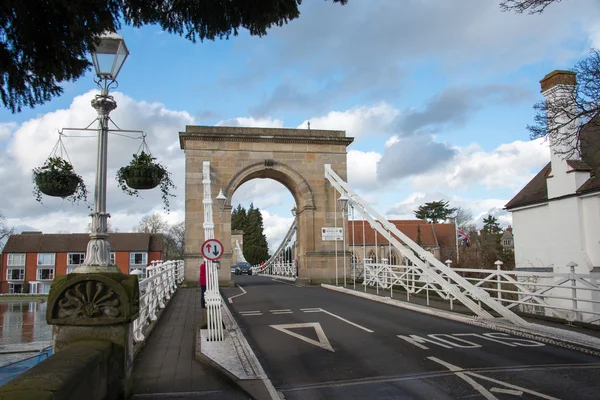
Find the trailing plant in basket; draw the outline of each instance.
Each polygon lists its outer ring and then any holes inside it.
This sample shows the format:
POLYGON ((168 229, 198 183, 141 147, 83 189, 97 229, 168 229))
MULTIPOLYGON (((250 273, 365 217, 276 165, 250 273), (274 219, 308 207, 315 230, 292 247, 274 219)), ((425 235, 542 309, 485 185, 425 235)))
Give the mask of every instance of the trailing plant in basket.
POLYGON ((54 197, 60 197, 71 202, 76 203, 82 200, 87 201, 87 189, 81 177, 74 173, 72 164, 59 156, 48 158, 42 167, 34 168, 32 179, 34 186, 33 195, 38 202, 42 203, 42 193, 54 197))
POLYGON ((175 197, 169 190, 176 187, 171 180, 170 174, 164 166, 154 160, 157 159, 143 151, 138 155, 134 154, 132 160, 128 166, 121 167, 117 172, 116 179, 120 187, 126 194, 139 197, 139 190, 145 190, 154 188, 160 185, 161 194, 164 205, 167 212, 169 211, 169 197, 175 197))

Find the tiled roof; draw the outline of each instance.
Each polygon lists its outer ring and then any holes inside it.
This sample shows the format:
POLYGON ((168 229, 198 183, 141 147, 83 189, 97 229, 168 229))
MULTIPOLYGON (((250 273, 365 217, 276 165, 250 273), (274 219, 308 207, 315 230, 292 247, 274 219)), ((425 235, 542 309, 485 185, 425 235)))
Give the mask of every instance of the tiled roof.
MULTIPOLYGON (((567 162, 573 171, 590 171, 591 177, 582 185, 576 191, 577 194, 600 191, 600 116, 598 116, 581 131, 581 141, 580 145, 582 156, 582 160, 568 160, 567 162)), ((509 210, 515 208, 544 202, 548 200, 547 189, 547 178, 551 173, 551 165, 549 162, 517 195, 506 204, 505 208, 509 210)))
MULTIPOLYGON (((417 241, 418 231, 420 226, 422 246, 438 246, 442 247, 451 246, 455 246, 455 227, 452 223, 431 224, 424 220, 390 220, 389 222, 393 224, 403 233, 416 243, 417 241)), ((347 238, 350 245, 375 245, 377 236, 377 245, 387 245, 389 241, 373 229, 367 221, 364 221, 364 237, 363 234, 363 220, 357 220, 353 221, 351 219, 348 223, 348 234, 347 238)))
MULTIPOLYGON (((76 252, 86 252, 90 234, 84 233, 60 234, 44 234, 36 232, 12 235, 9 237, 3 250, 4 253, 37 253, 76 252)), ((159 234, 137 233, 110 233, 108 239, 111 246, 111 251, 119 252, 122 251, 141 251, 148 252, 152 251, 161 252, 164 250, 164 240, 163 235, 159 234)))

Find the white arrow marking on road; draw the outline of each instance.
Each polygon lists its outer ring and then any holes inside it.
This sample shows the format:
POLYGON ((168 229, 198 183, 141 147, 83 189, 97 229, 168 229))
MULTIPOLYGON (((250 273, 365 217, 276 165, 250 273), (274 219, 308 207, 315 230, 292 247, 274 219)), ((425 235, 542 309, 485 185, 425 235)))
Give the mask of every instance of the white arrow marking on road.
POLYGON ((313 345, 324 349, 333 352, 335 352, 331 346, 321 326, 318 322, 313 323, 299 323, 295 324, 273 325, 269 326, 273 328, 294 337, 313 345), (300 328, 306 328, 310 327, 314 328, 316 333, 319 340, 318 342, 313 339, 306 337, 295 332, 290 331, 289 329, 300 328))
POLYGON ((444 366, 454 373, 459 377, 470 384, 475 389, 488 400, 497 400, 499 399, 490 392, 492 392, 508 394, 520 396, 525 393, 547 400, 559 400, 557 398, 514 385, 501 381, 473 372, 467 371, 460 367, 451 364, 435 357, 427 357, 428 359, 444 366), (509 390, 495 387, 489 391, 470 377, 473 377, 488 381, 513 390, 509 390))

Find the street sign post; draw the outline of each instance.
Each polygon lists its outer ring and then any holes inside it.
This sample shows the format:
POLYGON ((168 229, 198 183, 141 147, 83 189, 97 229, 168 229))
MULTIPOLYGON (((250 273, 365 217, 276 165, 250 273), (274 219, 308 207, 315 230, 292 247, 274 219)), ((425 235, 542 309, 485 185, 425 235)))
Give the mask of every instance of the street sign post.
POLYGON ((207 260, 214 261, 218 260, 223 255, 224 249, 222 243, 216 239, 208 239, 203 243, 202 248, 202 254, 207 260))

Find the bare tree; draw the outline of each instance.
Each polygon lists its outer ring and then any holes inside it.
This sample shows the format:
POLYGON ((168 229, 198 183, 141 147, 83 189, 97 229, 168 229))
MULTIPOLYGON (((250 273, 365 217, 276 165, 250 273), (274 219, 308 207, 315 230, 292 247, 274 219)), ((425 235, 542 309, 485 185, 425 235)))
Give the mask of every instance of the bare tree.
POLYGON ((5 243, 7 238, 14 233, 14 229, 13 227, 9 228, 7 225, 7 221, 3 214, 1 212, 0 215, 0 252, 4 246, 5 243))
POLYGON ((456 219, 456 223, 459 229, 463 230, 464 232, 468 232, 476 228, 473 222, 473 216, 471 210, 464 208, 460 207, 456 207, 456 212, 455 210, 454 218, 456 219))
MULTIPOLYGON (((114 233, 119 232, 118 228, 113 228, 112 224, 111 224, 110 220, 107 220, 107 232, 110 233, 114 233)), ((86 232, 91 233, 92 227, 91 223, 88 223, 86 227, 86 232)))
POLYGON ((140 233, 148 233, 152 234, 165 233, 169 228, 168 223, 158 214, 156 213, 150 216, 144 216, 140 222, 137 226, 133 227, 133 230, 140 233))
POLYGON ((596 118, 600 113, 600 52, 596 49, 592 49, 588 57, 576 64, 571 71, 575 73, 577 82, 570 90, 565 90, 554 96, 551 101, 545 100, 537 103, 533 106, 537 113, 534 118, 535 124, 527 126, 531 139, 544 138, 557 145, 555 151, 564 159, 577 158, 581 156, 580 152, 581 146, 585 140, 581 134, 584 127, 592 128, 600 126, 600 119, 596 118), (574 130, 567 128, 574 126, 574 130))
POLYGON ((165 239, 166 249, 166 260, 179 259, 183 259, 184 252, 185 238, 185 221, 182 221, 173 225, 169 228, 165 239))
POLYGON ((512 11, 518 13, 522 13, 526 11, 530 14, 540 14, 550 5, 555 3, 559 3, 563 0, 505 0, 500 3, 501 11, 512 11))

